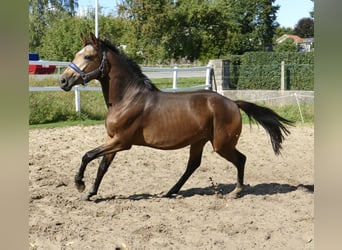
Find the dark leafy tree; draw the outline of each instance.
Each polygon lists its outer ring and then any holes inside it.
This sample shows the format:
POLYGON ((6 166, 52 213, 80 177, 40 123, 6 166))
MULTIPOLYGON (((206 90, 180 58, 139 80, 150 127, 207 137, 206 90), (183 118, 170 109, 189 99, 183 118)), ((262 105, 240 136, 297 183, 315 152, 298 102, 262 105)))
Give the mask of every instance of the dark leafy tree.
POLYGON ((307 18, 303 18, 299 20, 294 29, 294 34, 304 38, 314 37, 314 21, 312 18, 308 17, 307 18))
POLYGON ((279 25, 276 21, 276 13, 280 7, 274 4, 274 0, 245 1, 231 0, 223 0, 224 4, 221 8, 224 10, 223 15, 228 33, 226 41, 227 51, 232 54, 242 54, 248 51, 258 51, 269 50, 272 46, 272 42, 276 29, 279 25))

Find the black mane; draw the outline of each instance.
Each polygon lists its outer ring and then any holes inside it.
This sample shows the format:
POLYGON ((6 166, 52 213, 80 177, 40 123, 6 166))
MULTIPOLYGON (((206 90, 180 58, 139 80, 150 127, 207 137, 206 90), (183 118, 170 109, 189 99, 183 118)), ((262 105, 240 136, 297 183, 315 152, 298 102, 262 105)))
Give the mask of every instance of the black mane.
POLYGON ((101 43, 106 47, 116 54, 127 63, 136 74, 138 78, 136 82, 139 84, 143 84, 150 90, 155 91, 159 91, 159 90, 151 81, 146 75, 142 73, 141 67, 132 59, 126 55, 121 51, 107 39, 103 40, 101 40, 101 43))

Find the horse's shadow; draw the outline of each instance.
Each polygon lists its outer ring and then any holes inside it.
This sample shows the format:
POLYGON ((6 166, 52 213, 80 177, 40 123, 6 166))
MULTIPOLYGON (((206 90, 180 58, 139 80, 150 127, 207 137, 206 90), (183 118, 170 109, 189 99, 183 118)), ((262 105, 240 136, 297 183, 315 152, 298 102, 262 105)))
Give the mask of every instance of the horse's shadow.
MULTIPOLYGON (((289 193, 301 189, 313 193, 314 191, 314 185, 306 185, 300 184, 296 186, 287 184, 271 183, 266 183, 262 184, 258 184, 254 186, 246 185, 243 192, 239 196, 241 197, 249 195, 273 195, 278 194, 289 193)), ((196 195, 213 195, 217 194, 226 195, 232 192, 235 188, 235 184, 216 184, 218 185, 213 185, 209 187, 203 188, 193 188, 178 192, 184 197, 190 197, 196 195)))
MULTIPOLYGON (((274 183, 265 183, 261 184, 258 184, 254 186, 246 185, 243 192, 239 196, 240 198, 246 196, 251 195, 262 196, 267 195, 284 194, 292 192, 297 190, 301 190, 305 191, 309 193, 314 193, 314 185, 307 185, 301 184, 294 186, 294 185, 274 183)), ((210 195, 226 195, 232 192, 235 188, 235 184, 217 184, 202 188, 192 188, 184 190, 179 191, 175 197, 181 197, 185 198, 190 197, 197 195, 203 195, 201 196, 210 195)), ((135 194, 127 196, 120 195, 101 198, 95 200, 96 203, 117 199, 130 200, 144 200, 156 198, 170 198, 164 196, 161 194, 154 194, 144 193, 142 194, 135 194)))

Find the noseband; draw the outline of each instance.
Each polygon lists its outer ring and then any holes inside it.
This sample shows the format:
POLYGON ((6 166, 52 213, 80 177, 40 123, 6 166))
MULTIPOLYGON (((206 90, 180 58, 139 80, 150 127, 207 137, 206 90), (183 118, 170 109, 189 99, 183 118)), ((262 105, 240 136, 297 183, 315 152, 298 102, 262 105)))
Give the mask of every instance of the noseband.
POLYGON ((103 49, 102 55, 102 59, 101 63, 98 68, 90 72, 86 73, 81 70, 77 65, 72 62, 68 65, 71 68, 78 73, 79 73, 83 80, 83 85, 87 85, 88 82, 90 77, 91 77, 98 74, 99 73, 101 73, 101 77, 105 76, 104 75, 104 70, 106 59, 106 54, 104 50, 103 49))

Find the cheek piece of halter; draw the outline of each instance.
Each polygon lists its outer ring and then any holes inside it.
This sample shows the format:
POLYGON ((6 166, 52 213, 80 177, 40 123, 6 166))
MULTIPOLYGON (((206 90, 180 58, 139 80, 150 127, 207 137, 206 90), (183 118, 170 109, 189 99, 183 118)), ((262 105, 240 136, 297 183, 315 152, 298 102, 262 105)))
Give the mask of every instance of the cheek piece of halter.
POLYGON ((81 70, 77 65, 72 62, 68 65, 71 68, 78 73, 82 77, 83 81, 82 85, 84 85, 86 86, 89 81, 89 78, 100 73, 101 73, 101 77, 104 77, 104 69, 106 61, 106 54, 104 50, 102 50, 102 59, 101 63, 98 68, 90 72, 86 73, 81 70))

